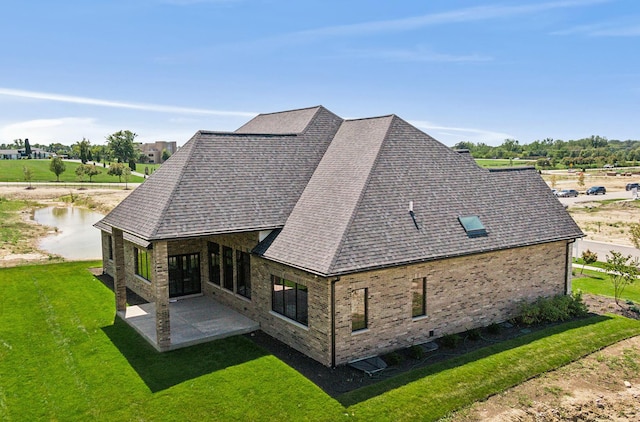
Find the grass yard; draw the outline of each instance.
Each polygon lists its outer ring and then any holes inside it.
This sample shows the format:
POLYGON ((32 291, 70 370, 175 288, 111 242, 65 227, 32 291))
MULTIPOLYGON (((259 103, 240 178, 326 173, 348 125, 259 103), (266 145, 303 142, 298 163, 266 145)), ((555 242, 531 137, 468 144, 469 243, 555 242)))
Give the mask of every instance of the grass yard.
POLYGON ((236 337, 166 353, 158 353, 125 324, 114 318, 114 294, 87 271, 89 266, 98 266, 101 262, 72 262, 52 265, 28 266, 0 269, 0 420, 139 420, 328 420, 435 420, 459 408, 628 337, 640 334, 640 322, 620 317, 594 317, 557 326, 468 354, 457 359, 408 373, 334 399, 287 365, 243 337, 236 337))
POLYGON ((520 160, 498 159, 474 159, 479 166, 487 168, 505 167, 526 166, 535 166, 536 161, 532 160, 520 160))
MULTIPOLYGON (((574 291, 580 290, 585 293, 610 297, 614 297, 614 290, 612 282, 610 278, 607 274, 600 272, 588 270, 584 270, 583 274, 580 274, 580 270, 574 268, 577 278, 572 279, 572 290, 574 291)), ((622 293, 621 298, 622 301, 630 300, 636 303, 640 303, 640 280, 632 284, 628 284, 622 293)))
MULTIPOLYGON (((55 174, 49 170, 50 163, 50 159, 40 159, 38 160, 0 160, 0 182, 25 182, 23 168, 24 167, 30 168, 32 172, 32 182, 55 182, 56 178, 55 174)), ((78 176, 74 173, 80 163, 65 161, 66 171, 60 175, 60 182, 79 182, 78 176)), ((93 177, 91 182, 100 183, 110 183, 119 182, 118 177, 107 175, 108 169, 103 168, 101 164, 97 163, 97 167, 103 172, 93 177)), ((130 176, 129 183, 142 183, 144 179, 137 176, 130 176)), ((86 184, 89 178, 85 176, 86 184)))

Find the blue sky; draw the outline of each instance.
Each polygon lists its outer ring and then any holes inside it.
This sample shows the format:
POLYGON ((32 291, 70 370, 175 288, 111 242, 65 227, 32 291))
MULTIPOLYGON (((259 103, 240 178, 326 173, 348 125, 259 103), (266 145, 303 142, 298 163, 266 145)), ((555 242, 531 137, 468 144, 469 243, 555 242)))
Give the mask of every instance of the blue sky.
POLYGON ((28 137, 32 143, 74 143, 86 137, 94 144, 103 144, 107 135, 124 128, 136 132, 140 141, 170 140, 183 144, 199 129, 233 131, 257 113, 323 105, 341 117, 352 118, 396 114, 449 146, 463 140, 498 145, 508 137, 524 143, 549 137, 566 140, 598 135, 613 139, 640 139, 640 3, 636 0, 465 1, 263 0, 116 0, 76 1, 22 0, 0 5, 0 143, 28 137))

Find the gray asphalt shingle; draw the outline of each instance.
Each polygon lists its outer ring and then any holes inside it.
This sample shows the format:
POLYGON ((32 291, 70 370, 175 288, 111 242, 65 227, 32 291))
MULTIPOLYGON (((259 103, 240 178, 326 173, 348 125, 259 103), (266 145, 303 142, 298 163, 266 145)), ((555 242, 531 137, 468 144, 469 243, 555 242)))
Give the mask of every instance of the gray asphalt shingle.
POLYGON ((479 167, 469 158, 450 149, 396 116, 344 121, 321 106, 306 109, 260 115, 233 133, 200 131, 127 198, 98 224, 100 228, 115 227, 146 241, 182 238, 233 232, 278 229, 254 250, 263 257, 325 276, 337 275, 377 268, 582 237, 580 230, 534 169, 491 171, 479 167), (469 238, 457 217, 477 215, 488 232, 488 236, 469 238), (408 211, 411 201, 415 214, 415 224, 408 211))

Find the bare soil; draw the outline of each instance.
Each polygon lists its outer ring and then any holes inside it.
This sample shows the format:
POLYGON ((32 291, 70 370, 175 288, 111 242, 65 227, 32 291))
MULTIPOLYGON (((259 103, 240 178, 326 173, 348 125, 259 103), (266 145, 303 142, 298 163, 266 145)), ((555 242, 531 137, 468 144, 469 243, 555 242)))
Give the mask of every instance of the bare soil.
POLYGON ((73 205, 86 207, 106 214, 130 194, 132 190, 95 188, 80 189, 39 186, 33 189, 28 189, 21 187, 0 185, 0 196, 9 199, 30 201, 31 205, 26 209, 21 211, 17 218, 25 224, 20 224, 22 239, 15 244, 4 242, 0 245, 0 268, 35 263, 64 261, 61 257, 39 250, 37 246, 40 238, 52 232, 53 228, 41 226, 33 221, 33 212, 36 208, 44 206, 64 206, 73 205))

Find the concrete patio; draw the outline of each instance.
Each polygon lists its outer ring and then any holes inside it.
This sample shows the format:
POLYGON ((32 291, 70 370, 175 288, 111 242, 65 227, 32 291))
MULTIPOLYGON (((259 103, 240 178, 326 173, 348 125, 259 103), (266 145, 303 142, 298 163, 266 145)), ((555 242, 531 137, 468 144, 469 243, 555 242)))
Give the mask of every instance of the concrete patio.
POLYGON ((258 323, 223 305, 208 297, 199 296, 171 301, 169 307, 171 331, 171 344, 168 349, 161 350, 157 343, 155 314, 156 316, 155 303, 147 303, 138 305, 128 306, 124 312, 117 312, 118 316, 133 328, 141 335, 155 348, 159 351, 173 350, 201 343, 256 331, 260 328, 258 323))

